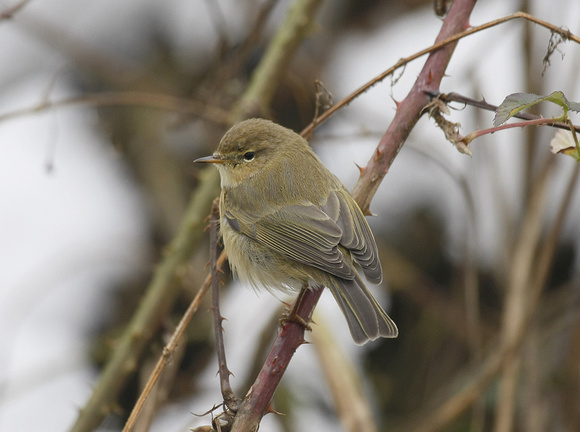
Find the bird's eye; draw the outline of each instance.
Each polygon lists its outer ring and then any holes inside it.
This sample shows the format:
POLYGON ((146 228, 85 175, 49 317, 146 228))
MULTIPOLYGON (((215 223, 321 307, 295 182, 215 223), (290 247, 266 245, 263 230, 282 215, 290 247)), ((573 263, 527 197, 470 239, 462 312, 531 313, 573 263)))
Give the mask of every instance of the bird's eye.
POLYGON ((253 160, 255 156, 255 152, 252 152, 251 151, 244 153, 243 157, 245 159, 243 160, 249 161, 253 160))

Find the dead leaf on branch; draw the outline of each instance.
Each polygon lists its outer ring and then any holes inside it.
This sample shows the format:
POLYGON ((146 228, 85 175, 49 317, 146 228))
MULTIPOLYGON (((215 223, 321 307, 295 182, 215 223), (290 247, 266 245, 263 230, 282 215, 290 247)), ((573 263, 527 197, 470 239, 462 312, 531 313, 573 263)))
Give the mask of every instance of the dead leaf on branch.
POLYGON ((460 123, 451 122, 445 118, 443 114, 451 114, 448 107, 441 99, 434 99, 424 108, 428 110, 429 116, 434 119, 439 128, 443 131, 447 140, 453 144, 460 153, 472 156, 471 150, 466 142, 459 132, 460 123))

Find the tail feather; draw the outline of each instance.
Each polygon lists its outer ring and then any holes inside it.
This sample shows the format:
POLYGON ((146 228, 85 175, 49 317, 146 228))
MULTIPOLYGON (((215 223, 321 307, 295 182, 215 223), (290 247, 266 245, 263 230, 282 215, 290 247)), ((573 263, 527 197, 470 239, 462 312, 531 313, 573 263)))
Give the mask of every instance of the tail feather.
POLYGON ((330 284, 330 289, 342 311, 347 321, 352 336, 355 343, 361 345, 370 340, 374 340, 380 337, 393 338, 398 336, 398 331, 397 326, 378 303, 359 276, 357 275, 353 280, 349 280, 337 278, 334 279, 335 284, 330 284))

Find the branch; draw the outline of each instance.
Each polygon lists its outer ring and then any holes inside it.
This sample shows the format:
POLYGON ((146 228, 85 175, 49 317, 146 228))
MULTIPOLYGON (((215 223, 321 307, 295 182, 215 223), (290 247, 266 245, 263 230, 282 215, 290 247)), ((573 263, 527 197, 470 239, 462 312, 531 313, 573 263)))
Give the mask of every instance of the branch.
POLYGON ((449 36, 442 40, 438 38, 435 44, 412 55, 400 60, 394 65, 356 90, 348 96, 334 105, 323 114, 307 126, 301 133, 302 136, 309 136, 314 128, 326 120, 337 111, 350 103, 359 96, 392 74, 397 70, 414 60, 438 50, 463 38, 503 23, 520 18, 533 22, 550 30, 555 33, 559 34, 566 40, 571 40, 580 44, 580 38, 569 31, 539 19, 529 14, 522 12, 519 12, 500 18, 478 26, 468 28, 468 29, 449 36))
POLYGON ((56 101, 44 100, 35 105, 6 113, 0 115, 0 122, 57 108, 73 106, 90 106, 94 107, 105 106, 130 106, 145 107, 195 115, 221 125, 231 125, 233 121, 231 114, 227 111, 215 106, 210 106, 206 103, 191 99, 177 97, 160 93, 133 91, 115 92, 92 93, 71 97, 56 101))
MULTIPOLYGON (((530 314, 535 310, 538 298, 530 298, 529 288, 532 284, 531 276, 536 266, 535 255, 540 243, 543 225, 542 221, 547 197, 550 174, 554 167, 554 159, 550 158, 533 189, 534 193, 531 198, 524 214, 524 218, 520 234, 515 245, 510 271, 500 333, 502 337, 501 343, 503 348, 514 346, 514 341, 522 339, 530 314)), ((515 352, 504 360, 498 395, 498 399, 494 430, 498 432, 507 432, 512 430, 513 415, 515 408, 515 398, 521 362, 521 352, 515 352)))
POLYGON ((229 377, 231 373, 227 365, 223 335, 223 328, 222 323, 224 319, 220 312, 219 303, 219 286, 218 269, 216 261, 217 259, 217 246, 219 235, 219 198, 216 198, 212 207, 210 223, 210 259, 212 298, 212 305, 214 320, 214 324, 217 356, 218 360, 218 369, 223 400, 228 410, 235 413, 238 408, 238 401, 234 393, 230 384, 229 377))
MULTIPOLYGON (((414 414, 411 421, 414 425, 397 428, 402 432, 438 432, 466 411, 485 392, 489 385, 496 377, 501 368, 514 352, 521 348, 532 335, 529 333, 521 332, 512 342, 510 346, 503 346, 497 341, 491 344, 484 359, 480 364, 468 367, 464 371, 457 374, 444 390, 450 396, 444 398, 443 402, 439 402, 440 396, 436 396, 438 404, 427 412, 423 411, 414 414)), ((527 317, 527 325, 540 321, 550 323, 549 327, 544 329, 540 343, 547 343, 546 340, 553 339, 554 331, 570 324, 570 317, 565 311, 577 310, 578 300, 576 286, 571 286, 564 298, 543 305, 543 307, 527 317), (550 312, 550 318, 546 319, 546 307, 550 312), (574 305, 573 309, 569 308, 574 305)), ((424 405, 433 406, 428 400, 424 405)))
MULTIPOLYGON (((456 42, 446 44, 438 50, 431 53, 410 92, 406 98, 398 104, 394 119, 381 139, 373 156, 366 167, 361 168, 361 175, 353 191, 353 196, 357 201, 364 213, 368 214, 370 203, 383 178, 418 120, 421 116, 425 107, 429 104, 430 100, 427 92, 437 91, 447 66, 456 46, 456 42)), ((454 34, 468 27, 469 17, 476 0, 455 0, 444 22, 436 42, 452 39, 454 34)))
MULTIPOLYGON (((157 363, 129 417, 124 427, 122 432, 130 432, 134 425, 148 397, 159 378, 165 366, 171 357, 191 320, 197 311, 203 297, 210 288, 213 279, 211 274, 209 274, 189 306, 172 335, 170 340, 164 348, 162 354, 157 363)), ((224 264, 226 259, 225 253, 222 253, 215 261, 215 266, 217 272, 224 264)))
POLYGON ((14 18, 14 15, 26 6, 30 1, 31 0, 21 0, 20 2, 12 6, 7 8, 1 12, 0 13, 0 21, 2 20, 6 20, 14 18))
MULTIPOLYGON (((267 359, 254 383, 251 387, 238 411, 231 432, 245 432, 257 430, 262 417, 268 411, 272 397, 286 370, 294 353, 299 346, 304 343, 304 335, 305 329, 304 325, 296 321, 286 321, 283 326, 271 349, 267 359)), ((291 313, 300 318, 306 323, 310 322, 313 311, 323 291, 323 285, 314 288, 301 291, 296 301, 294 309, 291 313)))
POLYGON ((340 347, 338 341, 334 338, 329 325, 318 312, 317 312, 314 318, 317 325, 316 332, 312 333, 313 344, 329 387, 329 392, 332 398, 345 432, 378 432, 376 421, 373 415, 370 402, 363 391, 360 375, 356 367, 344 351, 340 347))
POLYGON ((266 116, 277 85, 285 75, 297 49, 308 35, 313 25, 313 18, 323 0, 296 0, 292 5, 284 23, 270 43, 263 57, 259 68, 254 71, 252 78, 243 98, 237 103, 233 110, 234 116, 240 119, 251 117, 261 117, 266 116))
MULTIPOLYGON (((556 124, 553 118, 546 118, 538 117, 538 118, 521 122, 509 123, 499 126, 475 131, 470 133, 459 140, 459 143, 463 143, 467 147, 475 139, 488 134, 492 134, 501 130, 505 130, 515 128, 523 128, 529 126, 540 126, 544 125, 551 126, 555 126, 556 124)), ((559 123, 566 126, 562 128, 568 130, 575 129, 573 130, 580 129, 579 127, 573 127, 566 123, 559 123)))
POLYGON ((97 428, 102 420, 112 409, 128 377, 136 368, 141 353, 172 306, 181 286, 179 270, 184 268, 202 236, 204 223, 219 184, 217 177, 207 172, 202 176, 198 187, 192 196, 191 202, 182 220, 175 237, 167 249, 162 262, 158 265, 139 307, 120 339, 117 346, 107 364, 91 397, 82 410, 71 430, 75 432, 91 431, 97 428))
MULTIPOLYGON (((494 112, 497 110, 498 106, 491 104, 484 100, 477 100, 452 92, 445 94, 433 94, 432 97, 437 97, 445 103, 454 102, 459 102, 471 106, 494 112)), ((512 116, 523 120, 537 120, 542 118, 541 116, 524 112, 518 112, 512 116)), ((567 123, 563 122, 557 122, 553 123, 548 123, 549 126, 561 129, 570 130, 571 126, 567 123)), ((574 129, 580 133, 580 126, 576 126, 574 129)))

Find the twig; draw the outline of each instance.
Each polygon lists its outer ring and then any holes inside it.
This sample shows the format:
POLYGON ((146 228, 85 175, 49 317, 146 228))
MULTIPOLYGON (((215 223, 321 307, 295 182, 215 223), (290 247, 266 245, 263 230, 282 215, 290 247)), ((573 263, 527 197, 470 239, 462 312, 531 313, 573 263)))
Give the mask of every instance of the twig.
POLYGON ((435 44, 416 53, 400 60, 394 65, 356 90, 348 96, 334 105, 328 110, 323 113, 317 121, 310 124, 302 131, 301 135, 306 136, 310 135, 313 129, 328 118, 337 111, 350 103, 360 95, 392 74, 398 69, 404 66, 408 63, 418 58, 431 53, 456 42, 465 37, 481 31, 512 20, 521 18, 535 23, 563 36, 567 40, 571 40, 580 44, 580 38, 572 34, 569 30, 565 30, 561 28, 523 12, 519 12, 503 17, 475 27, 471 27, 466 30, 458 32, 452 35, 447 35, 442 39, 438 38, 435 44))
MULTIPOLYGON (((467 146, 475 139, 488 134, 492 134, 501 130, 505 130, 515 128, 524 128, 524 127, 537 125, 538 126, 546 125, 550 126, 554 126, 555 122, 553 118, 540 118, 542 117, 522 122, 509 123, 501 125, 496 127, 479 130, 474 131, 460 139, 460 142, 464 143, 467 146)), ((572 126, 566 123, 562 123, 560 124, 565 125, 564 129, 570 130, 572 126)), ((575 129, 577 127, 573 127, 575 129)))
POLYGON ((216 263, 218 258, 217 249, 219 221, 219 197, 213 203, 210 219, 210 267, 212 295, 212 305, 213 313, 217 355, 221 389, 224 402, 227 408, 233 412, 237 411, 239 403, 234 393, 230 384, 229 377, 231 373, 227 365, 223 335, 223 328, 222 323, 224 319, 220 312, 219 305, 219 284, 218 269, 216 263))
POLYGON ((473 358, 475 361, 479 361, 481 356, 482 342, 482 325, 479 300, 480 292, 476 261, 477 252, 479 249, 479 242, 477 233, 478 219, 477 213, 475 207, 475 200, 466 176, 451 169, 446 161, 435 152, 429 151, 419 146, 410 148, 434 163, 457 184, 464 199, 467 211, 466 225, 467 225, 464 245, 465 249, 463 261, 464 268, 463 275, 463 280, 465 295, 466 325, 468 337, 468 342, 472 350, 473 358))
POLYGON ((429 98, 426 92, 438 91, 439 84, 443 78, 448 63, 455 48, 457 39, 453 35, 467 27, 470 14, 475 4, 475 0, 456 0, 453 4, 443 23, 442 28, 437 38, 435 46, 445 42, 440 49, 431 53, 407 97, 398 104, 395 116, 379 143, 376 150, 366 167, 361 168, 361 175, 353 190, 353 195, 365 214, 369 214, 370 203, 381 182, 412 129, 422 114, 424 108, 429 102, 429 98), (456 42, 446 42, 452 40, 456 42))
POLYGON ((31 0, 23 0, 18 3, 12 6, 7 8, 1 12, 0 13, 0 21, 5 20, 12 19, 17 12, 18 12, 26 6, 30 1, 31 0))
MULTIPOLYGON (((530 279, 536 265, 534 260, 541 236, 542 218, 547 191, 549 176, 554 165, 554 159, 550 158, 541 173, 534 188, 534 193, 531 197, 528 205, 520 234, 513 254, 501 327, 502 347, 513 346, 515 340, 520 340, 528 322, 528 318, 537 305, 537 298, 529 298, 530 279)), ((504 359, 498 395, 497 407, 494 430, 498 432, 508 432, 512 430, 513 415, 515 408, 515 400, 521 353, 515 351, 504 359)))
MULTIPOLYGON (((273 395, 294 353, 299 346, 304 343, 304 335, 305 329, 304 325, 295 321, 286 321, 283 325, 279 334, 271 349, 267 359, 254 383, 246 395, 238 411, 231 432, 245 432, 257 430, 260 420, 268 410, 273 395)), ((302 319, 304 323, 309 323, 314 309, 323 291, 324 286, 318 286, 300 292, 295 304, 292 314, 302 319)))
MULTIPOLYGON (((437 97, 446 103, 453 102, 458 102, 463 103, 466 105, 472 106, 486 110, 495 112, 497 110, 498 106, 491 104, 484 100, 477 100, 452 92, 450 93, 437 95, 433 94, 432 97, 437 97)), ((519 112, 512 116, 524 120, 536 120, 542 118, 541 116, 523 112, 519 112)), ((548 126, 568 130, 571 128, 570 124, 562 122, 556 122, 554 123, 549 123, 548 126)), ((580 133, 580 126, 575 126, 574 129, 580 133)))
MULTIPOLYGON (((160 376, 165 366, 178 344, 190 321, 197 311, 203 297, 209 289, 214 279, 210 273, 206 278, 202 286, 190 304, 172 335, 170 340, 164 348, 163 352, 156 365, 150 377, 130 415, 123 429, 123 432, 130 432, 146 400, 160 376)), ((227 256, 223 252, 215 262, 216 271, 224 265, 227 256)))
POLYGON ((229 81, 232 77, 236 75, 245 63, 253 48, 255 48, 265 26, 267 20, 278 0, 265 0, 260 6, 251 29, 249 33, 240 45, 239 49, 237 49, 232 60, 226 65, 224 69, 219 71, 220 75, 217 81, 220 85, 229 81))
MULTIPOLYGON (((450 396, 440 403, 428 413, 415 413, 412 419, 421 418, 420 422, 411 427, 405 427, 397 429, 403 432, 436 432, 441 430, 464 412, 481 396, 498 373, 507 358, 524 344, 528 334, 522 332, 512 341, 514 345, 501 347, 498 342, 492 344, 488 350, 485 359, 478 365, 467 368, 465 372, 458 373, 452 382, 447 386, 450 391, 450 396)), ((544 307, 526 318, 527 324, 541 320, 550 323, 550 327, 542 330, 541 339, 553 339, 553 335, 577 319, 577 313, 562 313, 562 310, 568 308, 572 305, 577 309, 578 297, 576 287, 570 286, 564 300, 560 299, 548 305, 550 319, 542 319, 546 314, 544 307)))
POLYGON ((219 56, 222 57, 226 53, 228 49, 230 44, 229 39, 226 20, 221 7, 220 7, 219 3, 211 0, 205 0, 204 2, 208 11, 209 19, 215 31, 218 35, 219 56))
POLYGON ((371 405, 365 396, 361 384, 361 380, 355 366, 334 338, 326 322, 320 314, 316 313, 314 319, 317 325, 316 330, 311 336, 319 360, 338 414, 345 432, 377 432, 378 429, 372 412, 371 405))
POLYGON ((259 68, 253 73, 252 78, 243 98, 233 108, 234 116, 241 119, 249 117, 266 115, 276 87, 286 73, 291 60, 299 46, 311 30, 315 14, 323 0, 296 0, 291 6, 285 21, 270 43, 263 57, 259 68))
POLYGON ((135 370, 141 353, 159 326, 161 321, 167 314, 179 291, 181 278, 179 269, 184 268, 202 236, 202 228, 219 184, 219 179, 211 173, 204 173, 199 185, 192 197, 191 202, 182 220, 175 237, 167 249, 164 258, 157 268, 138 309, 119 341, 100 378, 89 400, 81 411, 71 430, 75 432, 93 431, 99 425, 105 415, 111 410, 129 375, 135 370))
MULTIPOLYGON (((154 419, 162 404, 168 401, 169 395, 175 384, 175 379, 179 372, 187 345, 181 344, 174 347, 170 355, 170 359, 159 376, 156 384, 154 384, 149 395, 142 408, 141 413, 134 425, 133 432, 148 432, 154 419)), ((150 385, 152 373, 158 363, 158 358, 159 350, 156 350, 148 356, 139 372, 139 376, 140 388, 144 389, 150 385)), ((174 333, 176 329, 172 327, 171 331, 174 333)))
POLYGON ((5 113, 0 115, 0 122, 57 108, 72 106, 135 106, 166 110, 195 115, 221 125, 231 125, 233 120, 229 112, 218 107, 210 106, 205 103, 191 99, 182 98, 160 93, 132 91, 124 92, 107 92, 86 94, 56 101, 52 101, 45 99, 36 105, 5 113))
POLYGON ((329 101, 327 106, 324 108, 328 109, 329 106, 332 106, 332 100, 333 98, 331 93, 329 92, 321 81, 317 79, 315 82, 315 94, 316 98, 315 105, 315 110, 312 122, 314 127, 310 129, 309 134, 305 137, 308 142, 311 138, 312 132, 318 123, 319 115, 319 111, 322 104, 321 100, 323 95, 326 95, 329 101))

